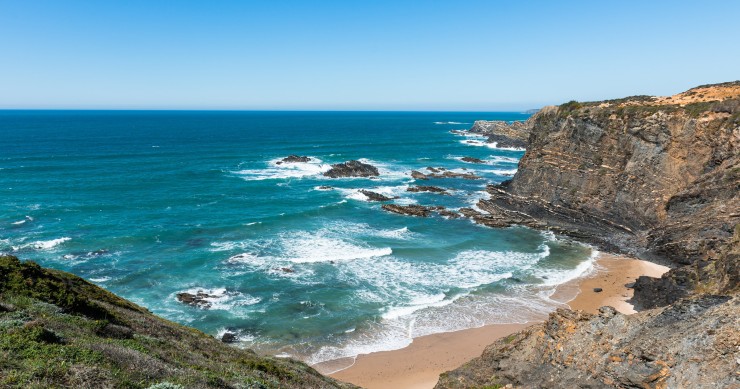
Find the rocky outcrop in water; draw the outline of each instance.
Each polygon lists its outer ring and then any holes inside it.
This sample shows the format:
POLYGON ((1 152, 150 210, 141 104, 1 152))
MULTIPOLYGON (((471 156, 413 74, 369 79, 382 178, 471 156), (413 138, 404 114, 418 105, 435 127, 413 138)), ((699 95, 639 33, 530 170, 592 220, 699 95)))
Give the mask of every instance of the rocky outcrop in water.
POLYGON ((208 299, 218 297, 218 296, 208 294, 202 291, 198 291, 197 293, 189 293, 187 292, 177 293, 176 297, 178 301, 191 306, 204 309, 208 309, 211 308, 212 304, 208 299))
POLYGON ((312 160, 310 157, 304 156, 292 155, 290 155, 275 163, 279 165, 285 163, 304 163, 308 162, 312 160))
POLYGON ((483 160, 478 158, 466 156, 461 158, 461 161, 470 163, 483 164, 487 162, 483 160))
POLYGON ((358 191, 367 197, 369 201, 375 201, 380 202, 389 201, 394 199, 398 197, 390 197, 383 195, 382 194, 363 189, 363 190, 358 191))
POLYGON ((429 186, 417 185, 415 186, 411 186, 407 188, 408 193, 409 192, 426 192, 444 194, 448 194, 448 193, 446 189, 435 186, 429 186))
POLYGON ((333 178, 350 177, 374 177, 379 176, 379 172, 377 168, 371 165, 355 160, 351 160, 346 162, 332 165, 330 170, 322 174, 325 176, 333 178))
POLYGON ((481 356, 450 372, 442 374, 436 389, 499 387, 510 384, 517 388, 723 388, 738 385, 737 365, 740 354, 740 300, 725 296, 705 296, 682 301, 672 306, 626 316, 609 307, 603 307, 598 315, 564 309, 552 313, 547 321, 506 337, 487 347, 481 356))
POLYGON ((411 172, 411 177, 418 180, 427 180, 431 178, 460 178, 470 180, 477 180, 482 178, 471 172, 465 172, 463 173, 450 171, 444 168, 427 167, 426 169, 432 173, 426 174, 415 170, 411 172))
POLYGON ((382 209, 394 213, 411 216, 426 217, 430 215, 432 208, 427 207, 418 205, 407 205, 387 204, 382 205, 382 209))
POLYGON ((495 142, 497 147, 514 148, 525 148, 527 145, 528 137, 533 125, 531 119, 524 122, 520 121, 507 122, 505 121, 487 121, 483 120, 475 121, 469 132, 483 135, 487 137, 489 143, 495 142))

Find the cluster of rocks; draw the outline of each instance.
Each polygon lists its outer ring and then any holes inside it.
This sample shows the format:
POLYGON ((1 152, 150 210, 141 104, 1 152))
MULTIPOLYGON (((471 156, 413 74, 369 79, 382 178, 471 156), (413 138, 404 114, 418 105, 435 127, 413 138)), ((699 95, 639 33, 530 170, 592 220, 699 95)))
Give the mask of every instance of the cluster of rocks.
POLYGON ((185 292, 177 293, 176 297, 178 301, 183 303, 194 307, 203 309, 207 309, 211 308, 212 304, 208 299, 219 297, 219 296, 206 293, 202 291, 197 291, 199 292, 193 293, 185 292))
POLYGON ((481 164, 485 164, 486 162, 487 161, 478 158, 466 156, 461 158, 461 161, 471 163, 481 164))
POLYGON ((352 177, 375 177, 379 176, 379 172, 376 167, 356 160, 351 160, 346 162, 332 165, 330 170, 329 170, 322 175, 333 178, 352 177))
POLYGON ((369 201, 383 202, 388 201, 399 198, 397 197, 389 197, 379 193, 363 189, 359 191, 359 192, 367 197, 369 201))
POLYGON ((422 192, 426 192, 444 194, 448 194, 447 190, 446 189, 435 186, 429 186, 417 185, 415 186, 411 186, 407 188, 408 193, 409 192, 416 192, 414 193, 422 192))
POLYGON ((425 169, 432 173, 427 174, 414 170, 411 173, 411 177, 417 180, 427 180, 431 178, 460 178, 470 180, 476 180, 481 179, 481 177, 469 172, 461 173, 453 172, 441 167, 428 167, 425 169))
POLYGON ((312 160, 310 157, 304 156, 292 155, 290 155, 275 163, 279 165, 280 165, 284 163, 304 163, 308 162, 312 160))

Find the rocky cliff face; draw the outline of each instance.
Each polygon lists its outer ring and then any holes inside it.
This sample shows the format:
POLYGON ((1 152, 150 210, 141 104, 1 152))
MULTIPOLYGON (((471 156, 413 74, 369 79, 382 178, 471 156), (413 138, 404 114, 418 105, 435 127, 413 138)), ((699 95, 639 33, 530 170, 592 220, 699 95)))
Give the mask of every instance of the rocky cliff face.
POLYGON ((487 121, 481 120, 475 122, 469 131, 475 133, 487 136, 489 143, 496 143, 497 147, 526 148, 528 136, 533 124, 532 119, 525 122, 517 121, 512 122, 500 121, 487 121))
POLYGON ((481 356, 467 363, 459 369, 443 374, 437 384, 436 389, 498 387, 509 385, 518 388, 720 388, 737 386, 736 360, 740 355, 737 347, 740 342, 740 300, 723 296, 704 296, 687 300, 671 306, 630 315, 619 314, 612 307, 603 307, 598 315, 561 309, 553 313, 546 322, 500 340, 486 348, 481 356))
POLYGON ((625 388, 738 387, 737 367, 740 360, 740 306, 738 302, 740 243, 740 81, 699 87, 668 98, 642 96, 594 103, 571 102, 558 107, 546 107, 533 116, 527 150, 512 181, 489 187, 490 198, 477 205, 487 213, 474 216, 473 221, 492 226, 519 224, 556 231, 614 250, 626 251, 644 258, 666 262, 675 267, 659 279, 642 277, 636 282, 634 300, 637 309, 648 309, 632 316, 621 315, 606 306, 598 316, 561 309, 551 315, 548 321, 501 340, 488 347, 482 356, 451 372, 443 374, 436 388, 495 387, 502 385, 527 388, 625 388))
POLYGON ((551 227, 614 249, 630 252, 645 258, 671 263, 678 268, 659 281, 644 279, 638 282, 635 299, 642 308, 664 305, 697 290, 704 292, 724 292, 738 289, 737 260, 726 260, 736 226, 740 220, 740 83, 736 82, 696 88, 670 98, 639 97, 592 103, 572 103, 543 109, 530 119, 532 127, 526 152, 513 179, 503 186, 491 188, 492 199, 478 205, 492 213, 520 212, 551 227))

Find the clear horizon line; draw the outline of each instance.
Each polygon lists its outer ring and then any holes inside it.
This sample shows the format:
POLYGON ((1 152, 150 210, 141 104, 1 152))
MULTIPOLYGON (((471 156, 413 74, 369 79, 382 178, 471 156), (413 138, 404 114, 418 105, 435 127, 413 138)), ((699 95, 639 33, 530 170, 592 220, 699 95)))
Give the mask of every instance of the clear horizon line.
POLYGON ((194 111, 209 112, 420 112, 481 113, 524 113, 531 110, 538 110, 541 108, 532 108, 521 110, 467 110, 445 109, 438 110, 428 109, 329 109, 244 109, 212 108, 6 108, 0 107, 0 112, 3 111, 139 111, 162 112, 194 111))

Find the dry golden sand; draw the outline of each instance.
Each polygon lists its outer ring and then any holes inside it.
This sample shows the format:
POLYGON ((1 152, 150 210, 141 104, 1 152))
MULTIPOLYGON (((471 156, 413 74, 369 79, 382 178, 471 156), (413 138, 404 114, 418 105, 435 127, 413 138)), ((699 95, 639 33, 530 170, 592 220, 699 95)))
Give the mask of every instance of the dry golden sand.
MULTIPOLYGON (((457 367, 469 360, 480 355, 485 347, 496 340, 524 328, 533 323, 522 324, 494 325, 454 332, 437 334, 416 338, 408 347, 398 350, 360 355, 352 366, 343 370, 330 374, 332 377, 370 389, 418 389, 431 388, 436 384, 439 374, 457 367)), ((632 258, 607 254, 600 254, 596 261, 596 270, 588 276, 563 285, 556 293, 555 298, 566 301, 575 294, 575 298, 567 303, 573 308, 595 313, 602 305, 610 305, 624 313, 633 313, 632 307, 625 301, 632 296, 632 290, 624 286, 641 275, 660 277, 668 268, 632 258), (602 288, 603 292, 595 293, 593 288, 602 288)), ((328 374, 342 364, 348 365, 347 361, 338 361, 334 364, 321 364, 313 367, 328 374)))

